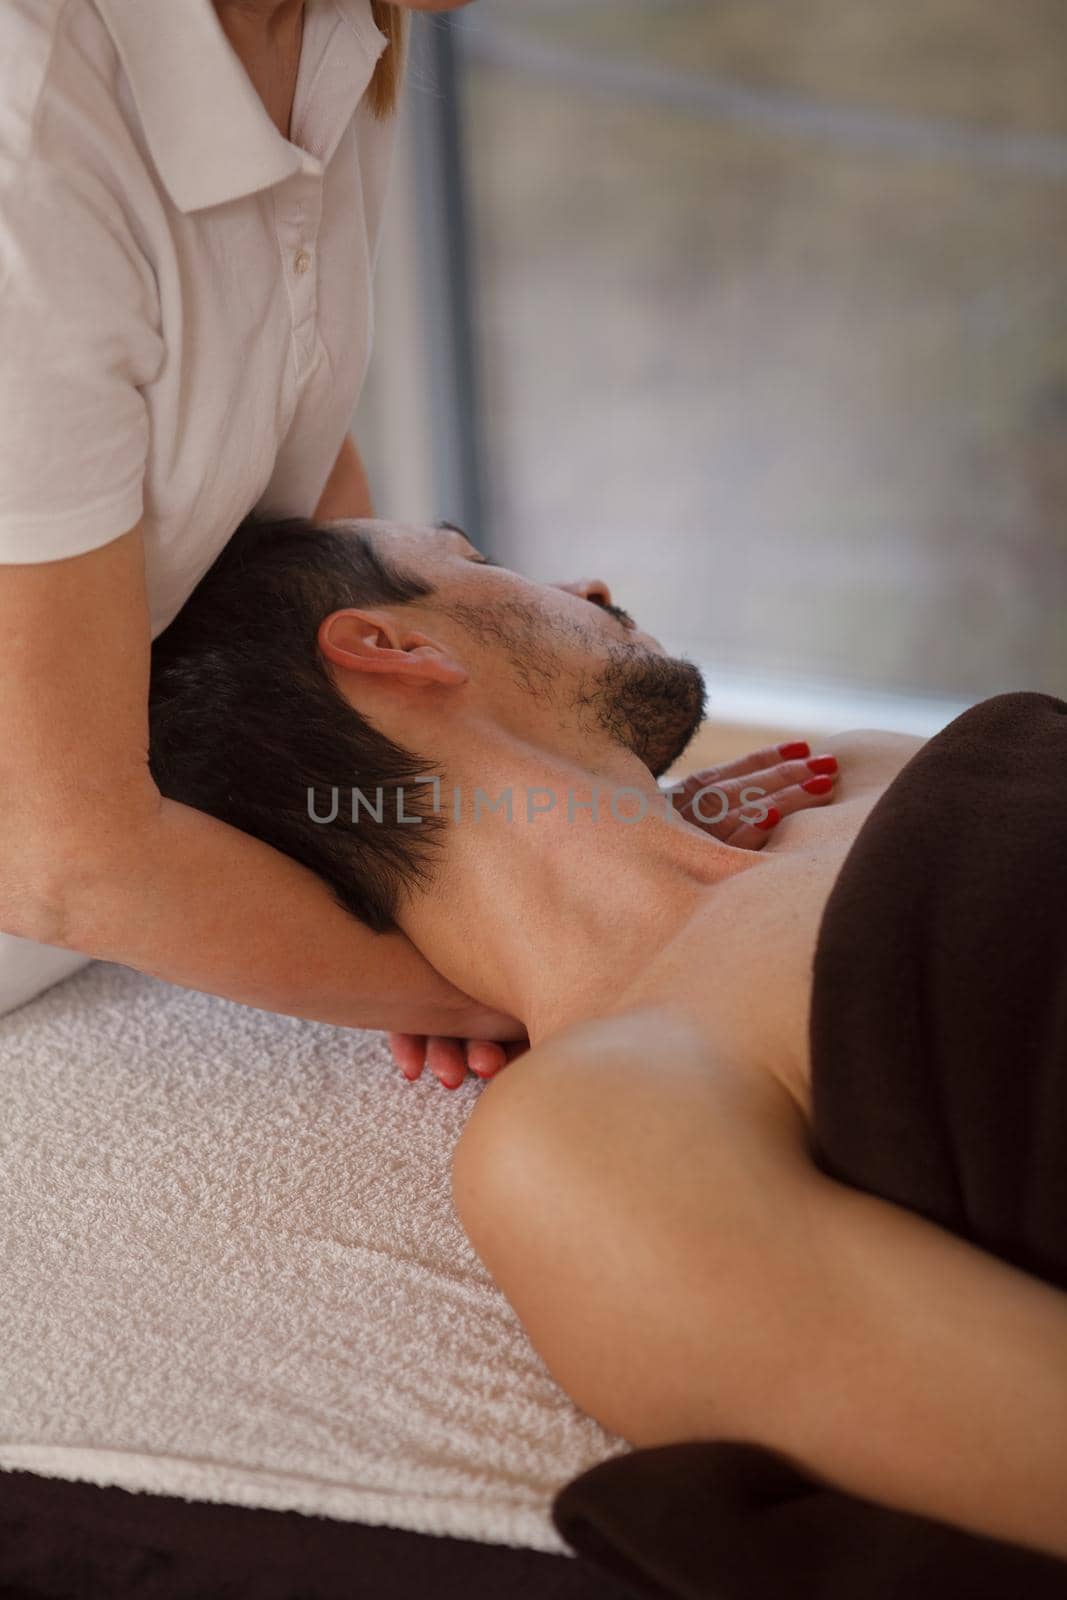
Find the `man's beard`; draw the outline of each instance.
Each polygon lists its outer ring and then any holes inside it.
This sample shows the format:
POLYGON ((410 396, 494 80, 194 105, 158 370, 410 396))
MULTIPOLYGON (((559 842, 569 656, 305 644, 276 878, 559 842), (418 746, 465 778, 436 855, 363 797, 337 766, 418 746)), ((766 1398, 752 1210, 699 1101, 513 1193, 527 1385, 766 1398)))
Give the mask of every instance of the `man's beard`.
MULTIPOLYGON (((607 661, 583 674, 571 698, 570 710, 576 713, 579 726, 589 737, 606 736, 615 744, 635 754, 657 778, 681 756, 703 719, 706 705, 705 685, 697 667, 684 659, 664 657, 634 642, 614 644, 607 661)), ((449 608, 450 614, 475 636, 492 642, 503 652, 519 685, 531 698, 563 709, 561 660, 564 642, 588 648, 591 635, 576 625, 569 636, 546 634, 537 613, 519 601, 507 600, 488 607, 472 607, 458 602, 449 608)))
POLYGON ((637 647, 618 650, 600 670, 581 683, 574 701, 584 724, 607 735, 616 744, 633 753, 658 778, 681 757, 704 718, 707 692, 699 668, 685 659, 665 657, 637 647))

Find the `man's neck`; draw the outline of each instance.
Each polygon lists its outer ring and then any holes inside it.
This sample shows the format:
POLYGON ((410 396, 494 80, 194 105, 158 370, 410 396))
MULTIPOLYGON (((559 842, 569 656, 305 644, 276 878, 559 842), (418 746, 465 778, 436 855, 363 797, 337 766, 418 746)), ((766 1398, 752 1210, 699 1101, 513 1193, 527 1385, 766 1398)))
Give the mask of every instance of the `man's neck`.
POLYGON ((443 975, 474 997, 521 1020, 534 1042, 596 1013, 652 960, 690 917, 700 898, 715 884, 752 864, 752 856, 721 844, 673 816, 668 801, 647 768, 625 752, 607 756, 599 769, 555 759, 514 739, 503 750, 498 739, 486 743, 478 760, 476 738, 442 787, 440 801, 448 828, 430 888, 413 896, 399 918, 404 931, 443 975))

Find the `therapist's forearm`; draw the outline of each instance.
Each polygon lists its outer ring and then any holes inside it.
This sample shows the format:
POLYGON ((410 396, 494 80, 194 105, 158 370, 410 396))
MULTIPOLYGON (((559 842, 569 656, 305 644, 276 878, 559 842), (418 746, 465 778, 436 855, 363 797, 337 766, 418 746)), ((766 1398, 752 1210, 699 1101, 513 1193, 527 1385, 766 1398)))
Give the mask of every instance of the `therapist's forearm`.
POLYGON ((516 1037, 522 1031, 502 1029, 500 1020, 453 989, 400 933, 376 935, 340 907, 317 875, 270 846, 198 810, 164 799, 153 818, 138 823, 110 852, 70 863, 57 935, 47 940, 181 984, 263 1009, 341 1025, 483 1037, 516 1037))
POLYGON ((314 521, 325 521, 343 518, 370 518, 374 516, 372 496, 366 472, 359 452, 352 435, 346 434, 331 472, 314 512, 314 521))

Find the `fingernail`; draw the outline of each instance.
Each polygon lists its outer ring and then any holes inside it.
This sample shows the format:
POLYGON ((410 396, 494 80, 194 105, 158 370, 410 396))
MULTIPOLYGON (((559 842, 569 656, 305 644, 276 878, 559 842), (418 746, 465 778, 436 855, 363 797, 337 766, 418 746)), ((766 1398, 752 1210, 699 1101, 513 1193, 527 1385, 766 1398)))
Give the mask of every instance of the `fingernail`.
POLYGON ((833 787, 833 779, 829 776, 817 776, 806 781, 800 786, 807 792, 814 795, 822 795, 828 793, 833 787))
POLYGON ((459 1088, 464 1080, 460 1079, 455 1081, 441 1080, 444 1085, 447 1089, 454 1090, 459 1088))
POLYGON ((835 773, 838 769, 838 763, 836 758, 831 755, 825 755, 807 761, 807 765, 813 773, 822 774, 835 773))
POLYGON ((785 760, 807 758, 810 754, 810 745, 806 742, 800 741, 785 744, 777 748, 779 755, 785 760))
POLYGON ((776 807, 771 807, 766 817, 762 820, 753 824, 758 829, 762 831, 768 831, 777 825, 781 819, 781 814, 776 807))

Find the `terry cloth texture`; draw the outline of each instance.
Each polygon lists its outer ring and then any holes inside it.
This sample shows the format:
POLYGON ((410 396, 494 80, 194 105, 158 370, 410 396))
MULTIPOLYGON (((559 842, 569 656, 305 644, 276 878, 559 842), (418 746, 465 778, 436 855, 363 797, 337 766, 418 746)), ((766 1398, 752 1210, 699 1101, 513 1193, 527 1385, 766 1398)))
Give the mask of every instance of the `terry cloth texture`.
MULTIPOLYGON (((810 1022, 815 1158, 835 1178, 903 1206, 1061 1288, 1067 1288, 1067 702, 1034 692, 997 696, 971 708, 920 749, 880 798, 852 846, 824 911, 815 957, 810 1022)), ((967 1596, 969 1600, 1065 1600, 1067 1564, 933 1520, 889 1510, 821 1486, 774 1454, 742 1443, 689 1443, 635 1452, 592 1469, 562 1491, 554 1505, 555 1522, 572 1546, 642 1594, 702 1600, 778 1600, 785 1592, 817 1600, 896 1600, 904 1594, 967 1596)))
MULTIPOLYGON (((451 1095, 431 1078, 405 1083, 377 1035, 286 1018, 169 985, 119 966, 95 962, 0 1022, 0 1469, 233 1506, 268 1508, 556 1554, 560 1567, 576 1566, 549 1519, 552 1494, 572 1476, 624 1444, 581 1413, 554 1382, 464 1236, 450 1201, 450 1152, 482 1088, 474 1079, 451 1095)), ((0 1471, 0 1511, 7 1502, 16 1485, 0 1471)))

